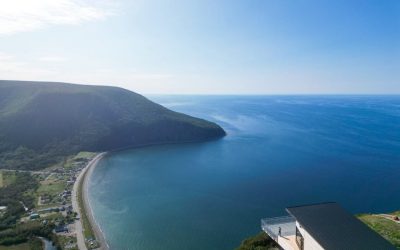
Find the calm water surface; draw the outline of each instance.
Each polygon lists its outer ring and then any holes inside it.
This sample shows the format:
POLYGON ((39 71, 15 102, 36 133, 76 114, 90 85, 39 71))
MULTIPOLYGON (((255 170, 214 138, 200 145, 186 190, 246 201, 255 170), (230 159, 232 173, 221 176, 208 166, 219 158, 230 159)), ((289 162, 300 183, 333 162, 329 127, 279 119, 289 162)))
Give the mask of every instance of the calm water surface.
POLYGON ((232 249, 239 245, 242 239, 260 231, 260 218, 284 215, 285 206, 336 200, 353 213, 368 212, 382 212, 400 209, 400 96, 266 96, 262 97, 228 96, 150 96, 151 99, 172 109, 217 122, 227 131, 228 136, 220 140, 206 143, 150 147, 115 153, 102 160, 90 180, 90 198, 96 219, 104 232, 111 249, 165 250, 186 249, 232 249))

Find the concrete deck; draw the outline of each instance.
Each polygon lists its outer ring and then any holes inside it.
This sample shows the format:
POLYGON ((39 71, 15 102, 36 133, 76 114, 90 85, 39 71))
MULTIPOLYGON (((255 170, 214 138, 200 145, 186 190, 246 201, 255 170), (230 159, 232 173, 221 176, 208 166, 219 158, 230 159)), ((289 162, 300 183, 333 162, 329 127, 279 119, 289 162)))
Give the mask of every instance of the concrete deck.
POLYGON ((299 250, 301 249, 297 246, 296 239, 295 235, 290 235, 292 236, 278 236, 277 242, 283 249, 288 250, 299 250))

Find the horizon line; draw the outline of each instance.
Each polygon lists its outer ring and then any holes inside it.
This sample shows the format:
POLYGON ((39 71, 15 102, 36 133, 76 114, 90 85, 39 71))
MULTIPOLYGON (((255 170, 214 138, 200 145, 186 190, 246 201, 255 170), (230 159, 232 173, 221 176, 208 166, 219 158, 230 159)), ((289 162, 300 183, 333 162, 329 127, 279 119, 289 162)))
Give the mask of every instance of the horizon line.
POLYGON ((31 82, 54 83, 69 84, 78 85, 93 86, 114 87, 121 88, 127 90, 146 96, 166 95, 175 96, 237 96, 399 96, 400 92, 391 93, 381 92, 383 93, 359 92, 350 92, 346 93, 334 92, 307 93, 301 92, 296 93, 294 92, 282 93, 277 92, 273 93, 264 92, 266 93, 200 93, 168 93, 144 92, 140 92, 136 90, 132 90, 125 87, 122 87, 117 85, 96 83, 81 83, 60 81, 42 80, 27 80, 5 79, 0 79, 0 81, 31 82))
POLYGON ((398 93, 260 93, 262 94, 258 93, 257 94, 253 93, 138 93, 142 95, 155 96, 165 95, 174 96, 229 96, 400 96, 400 92, 398 93))

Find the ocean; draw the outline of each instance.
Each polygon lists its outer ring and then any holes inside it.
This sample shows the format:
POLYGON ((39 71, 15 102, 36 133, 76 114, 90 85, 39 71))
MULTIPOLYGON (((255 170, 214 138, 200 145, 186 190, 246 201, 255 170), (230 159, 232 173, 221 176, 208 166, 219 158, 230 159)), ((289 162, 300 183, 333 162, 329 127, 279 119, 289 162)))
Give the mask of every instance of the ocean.
POLYGON ((236 248, 243 239, 259 232, 261 218, 285 215, 285 207, 289 206, 329 201, 336 201, 352 213, 386 212, 400 209, 400 96, 148 96, 154 101, 174 110, 217 122, 227 131, 227 136, 219 140, 202 143, 156 146, 117 152, 109 155, 100 162, 89 181, 89 197, 95 217, 104 233, 111 249, 162 250, 190 249, 209 250, 214 249, 223 250, 236 248))

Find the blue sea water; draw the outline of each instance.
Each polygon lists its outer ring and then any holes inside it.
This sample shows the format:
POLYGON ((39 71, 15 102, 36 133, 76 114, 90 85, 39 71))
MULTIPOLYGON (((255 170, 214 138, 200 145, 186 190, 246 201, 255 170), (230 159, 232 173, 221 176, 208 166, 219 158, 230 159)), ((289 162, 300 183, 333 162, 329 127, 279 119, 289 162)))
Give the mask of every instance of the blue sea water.
POLYGON ((383 212, 400 209, 400 96, 150 96, 153 100, 175 110, 217 122, 229 133, 222 140, 193 144, 156 146, 114 153, 103 159, 95 170, 89 183, 89 194, 95 217, 104 232, 111 249, 165 250, 186 249, 235 249, 244 238, 260 231, 260 218, 284 215, 286 206, 335 200, 352 213, 371 212, 383 212))

